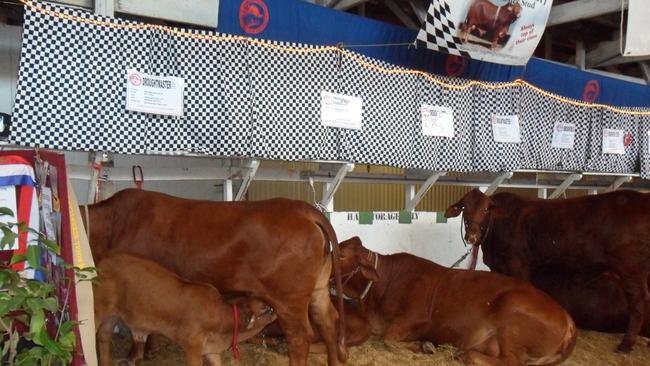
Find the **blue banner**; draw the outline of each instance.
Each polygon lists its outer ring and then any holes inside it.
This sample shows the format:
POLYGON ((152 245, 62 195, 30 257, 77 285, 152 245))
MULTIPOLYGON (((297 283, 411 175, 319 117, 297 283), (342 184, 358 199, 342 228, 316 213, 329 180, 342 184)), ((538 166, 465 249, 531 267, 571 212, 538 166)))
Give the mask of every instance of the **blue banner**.
POLYGON ((619 106, 636 107, 645 107, 650 106, 650 87, 640 84, 612 78, 593 73, 580 70, 553 62, 539 59, 530 59, 523 77, 527 81, 545 90, 567 97, 583 101, 619 106))
MULTIPOLYGON (((297 0, 222 0, 220 4, 218 32, 253 37, 264 39, 315 45, 333 46, 341 44, 345 46, 413 43, 417 35, 416 31, 297 0)), ((489 81, 510 81, 522 76, 523 68, 481 62, 403 45, 401 46, 366 47, 350 47, 349 49, 367 56, 401 66, 433 73, 489 81)))
POLYGON ((582 71, 555 63, 533 58, 526 67, 508 66, 478 61, 407 46, 351 47, 355 45, 368 45, 413 43, 417 35, 416 31, 297 0, 222 0, 220 4, 218 32, 253 37, 270 40, 329 46, 343 44, 351 50, 373 58, 401 66, 437 74, 479 80, 501 82, 522 78, 550 92, 580 100, 620 106, 650 106, 650 87, 582 71))

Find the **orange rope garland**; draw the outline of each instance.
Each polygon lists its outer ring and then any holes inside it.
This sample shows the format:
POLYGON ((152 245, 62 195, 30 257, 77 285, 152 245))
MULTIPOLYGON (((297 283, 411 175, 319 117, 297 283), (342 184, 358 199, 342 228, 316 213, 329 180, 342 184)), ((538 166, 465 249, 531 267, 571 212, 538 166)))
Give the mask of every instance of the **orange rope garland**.
POLYGON ((632 111, 608 105, 584 102, 575 100, 552 93, 538 87, 522 79, 517 79, 511 82, 501 83, 489 83, 473 80, 459 85, 447 83, 426 72, 409 69, 386 68, 364 60, 361 56, 350 51, 335 46, 298 47, 278 45, 267 41, 241 36, 227 35, 199 34, 176 28, 166 26, 144 23, 120 23, 86 18, 47 9, 32 0, 18 0, 25 6, 49 16, 75 22, 114 29, 139 30, 156 30, 178 36, 204 41, 245 42, 257 46, 281 52, 300 54, 311 54, 329 52, 336 52, 356 63, 366 68, 380 73, 393 74, 418 75, 446 89, 459 90, 465 90, 475 86, 492 90, 520 86, 527 87, 540 94, 560 102, 580 107, 593 108, 600 108, 627 115, 650 115, 650 111, 632 111))

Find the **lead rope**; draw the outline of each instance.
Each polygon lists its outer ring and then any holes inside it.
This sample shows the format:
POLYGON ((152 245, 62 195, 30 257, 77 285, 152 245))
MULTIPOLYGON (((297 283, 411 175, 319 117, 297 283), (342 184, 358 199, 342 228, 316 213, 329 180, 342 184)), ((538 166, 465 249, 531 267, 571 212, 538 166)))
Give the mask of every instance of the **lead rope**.
POLYGON ((234 360, 239 360, 240 356, 240 352, 238 346, 239 319, 239 314, 238 309, 236 304, 233 304, 234 323, 233 332, 232 343, 231 347, 234 360))
MULTIPOLYGON (((490 231, 493 224, 493 218, 490 212, 490 217, 487 229, 486 229, 485 233, 482 233, 482 237, 480 243, 476 245, 471 245, 467 252, 460 257, 457 261, 452 264, 449 268, 454 268, 460 264, 471 252, 472 256, 470 262, 467 269, 475 270, 477 264, 478 252, 479 246, 483 244, 488 236, 490 231)), ((465 225, 464 210, 461 217, 461 223, 460 228, 461 238, 465 246, 469 245, 464 238, 463 229, 465 225)))

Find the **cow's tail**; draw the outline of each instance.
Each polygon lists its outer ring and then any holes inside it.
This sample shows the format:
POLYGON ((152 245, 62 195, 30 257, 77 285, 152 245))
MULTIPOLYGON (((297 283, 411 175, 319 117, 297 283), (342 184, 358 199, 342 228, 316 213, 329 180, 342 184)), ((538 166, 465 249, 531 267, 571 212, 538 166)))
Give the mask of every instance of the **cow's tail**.
POLYGON ((330 243, 331 247, 332 264, 333 268, 337 301, 337 308, 339 315, 338 319, 337 344, 337 348, 338 358, 340 362, 345 363, 348 357, 348 353, 345 338, 345 319, 343 297, 343 289, 341 277, 340 262, 340 255, 337 237, 335 232, 331 224, 324 215, 319 213, 318 217, 315 222, 324 233, 326 241, 330 243))

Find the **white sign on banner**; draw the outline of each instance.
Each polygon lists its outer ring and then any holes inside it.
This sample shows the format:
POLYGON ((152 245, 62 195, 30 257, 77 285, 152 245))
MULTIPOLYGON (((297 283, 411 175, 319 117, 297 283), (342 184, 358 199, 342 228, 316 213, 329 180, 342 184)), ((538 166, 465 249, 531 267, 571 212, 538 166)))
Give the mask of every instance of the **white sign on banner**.
POLYGON ((627 30, 625 33, 625 47, 623 55, 626 56, 639 56, 650 55, 650 37, 647 36, 650 32, 650 7, 647 0, 628 0, 627 25, 627 30))
POLYGON ((48 187, 41 187, 41 217, 43 221, 45 228, 45 232, 47 239, 56 241, 56 236, 55 225, 52 219, 53 206, 52 203, 52 189, 48 187))
POLYGON ((543 35, 552 5, 552 0, 432 0, 428 10, 428 15, 416 39, 417 46, 460 56, 502 64, 525 65, 531 57, 543 35))
POLYGON ((448 107, 433 106, 422 104, 421 107, 422 134, 426 136, 439 136, 453 138, 454 136, 454 132, 453 109, 448 107))
POLYGON ((163 115, 178 116, 183 116, 183 103, 184 79, 176 77, 163 77, 155 76, 139 72, 133 68, 127 71, 127 92, 126 109, 132 111, 163 115))
POLYGON ((614 129, 603 129, 602 154, 625 154, 624 141, 624 130, 614 129))
POLYGON ((322 124, 327 127, 333 127, 358 130, 362 130, 362 98, 323 91, 321 91, 321 116, 322 124))
POLYGON ((554 148, 567 149, 573 149, 574 147, 576 128, 575 124, 570 123, 556 122, 554 126, 551 146, 554 148))
POLYGON ((517 115, 511 115, 503 116, 493 115, 491 121, 492 128, 494 141, 504 143, 521 143, 519 121, 517 115))

